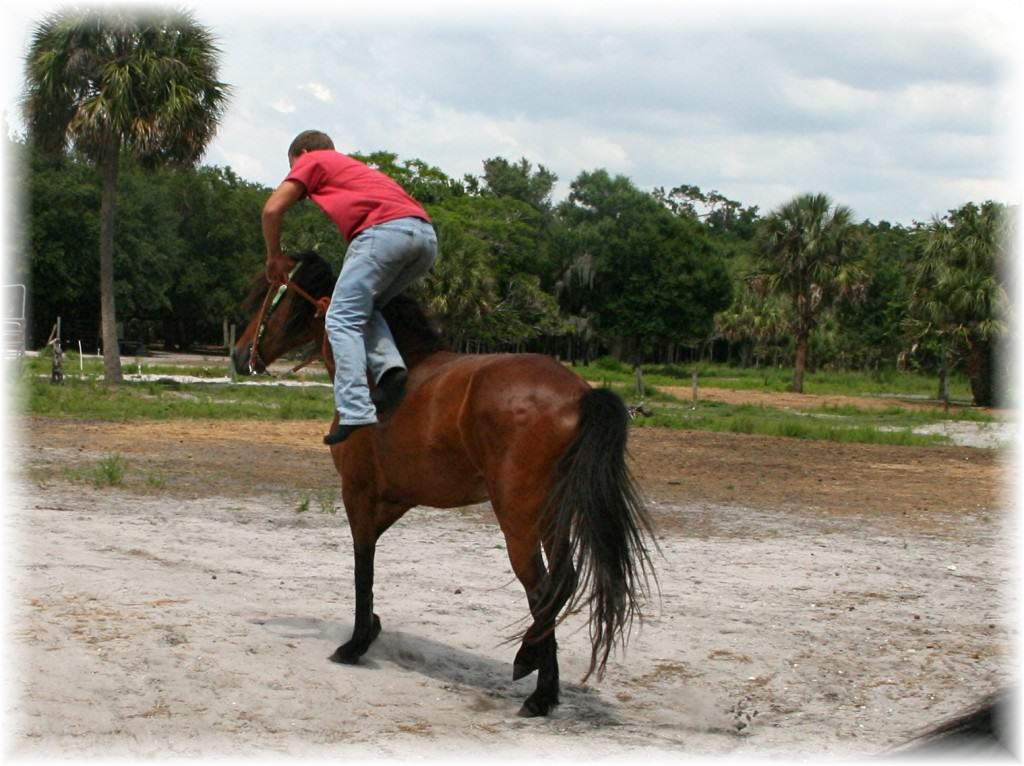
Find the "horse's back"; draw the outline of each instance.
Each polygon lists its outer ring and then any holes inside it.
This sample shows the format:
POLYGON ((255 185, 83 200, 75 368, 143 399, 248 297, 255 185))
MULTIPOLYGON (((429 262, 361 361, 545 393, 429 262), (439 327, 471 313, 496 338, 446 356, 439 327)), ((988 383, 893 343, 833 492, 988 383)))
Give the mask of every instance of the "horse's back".
POLYGON ((450 508, 487 499, 501 478, 523 482, 529 478, 546 489, 554 464, 577 432, 579 399, 590 386, 551 357, 535 354, 463 355, 444 353, 435 355, 412 369, 405 400, 382 428, 374 429, 375 467, 382 492, 406 503, 450 508))

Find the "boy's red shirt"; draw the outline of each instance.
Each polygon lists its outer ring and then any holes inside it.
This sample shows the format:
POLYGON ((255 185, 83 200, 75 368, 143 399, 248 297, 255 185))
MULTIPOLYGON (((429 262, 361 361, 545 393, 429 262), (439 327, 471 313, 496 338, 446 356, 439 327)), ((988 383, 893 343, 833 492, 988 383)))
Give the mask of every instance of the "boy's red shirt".
POLYGON ((429 214, 401 186, 385 174, 339 152, 332 150, 308 151, 299 156, 286 179, 299 182, 305 189, 306 195, 312 199, 336 225, 344 238, 350 242, 362 231, 377 224, 406 217, 415 217, 430 222, 429 214))

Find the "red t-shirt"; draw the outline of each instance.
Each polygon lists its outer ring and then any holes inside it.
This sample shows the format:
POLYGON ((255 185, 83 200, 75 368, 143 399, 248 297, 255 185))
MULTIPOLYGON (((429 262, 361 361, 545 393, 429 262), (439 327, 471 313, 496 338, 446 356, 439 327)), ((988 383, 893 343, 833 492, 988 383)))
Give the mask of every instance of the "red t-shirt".
POLYGON ((339 152, 332 150, 307 151, 299 156, 286 179, 300 182, 308 195, 336 225, 344 238, 350 242, 362 231, 374 225, 406 217, 415 217, 430 222, 430 218, 421 205, 405 192, 400 185, 385 174, 339 152))

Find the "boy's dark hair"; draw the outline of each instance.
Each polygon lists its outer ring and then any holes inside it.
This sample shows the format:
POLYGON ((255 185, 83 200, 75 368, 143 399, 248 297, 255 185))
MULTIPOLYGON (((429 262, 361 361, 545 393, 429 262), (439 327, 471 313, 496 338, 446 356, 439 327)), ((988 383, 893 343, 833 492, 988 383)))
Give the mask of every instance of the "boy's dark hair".
POLYGON ((289 159, 297 157, 306 151, 325 150, 334 150, 334 144, 330 137, 325 133, 315 130, 307 130, 299 134, 293 141, 288 150, 288 155, 289 159))

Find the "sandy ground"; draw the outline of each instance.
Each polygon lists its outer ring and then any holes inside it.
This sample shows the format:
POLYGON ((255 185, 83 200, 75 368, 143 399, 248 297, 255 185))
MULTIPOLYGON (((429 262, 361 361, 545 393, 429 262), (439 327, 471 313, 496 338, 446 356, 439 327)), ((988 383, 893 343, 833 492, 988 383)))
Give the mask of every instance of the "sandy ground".
POLYGON ((563 703, 550 718, 523 720, 514 715, 535 679, 510 680, 515 647, 505 644, 527 612, 487 505, 450 511, 416 508, 381 540, 377 557, 376 607, 385 630, 358 667, 336 666, 326 658, 351 630, 352 588, 351 544, 327 450, 319 442, 324 423, 155 422, 111 424, 25 418, 16 439, 22 477, 4 522, 9 552, 12 743, 16 756, 278 755, 368 758, 478 757, 647 758, 777 756, 836 760, 876 755, 1010 679, 1016 640, 1015 523, 1007 491, 1014 467, 1005 453, 985 448, 901 448, 633 429, 631 458, 655 517, 661 554, 655 559, 661 592, 646 608, 646 620, 599 684, 579 685, 589 653, 581 618, 569 618, 559 635, 563 703), (90 477, 103 458, 121 454, 128 466, 121 487, 94 487, 90 477))

